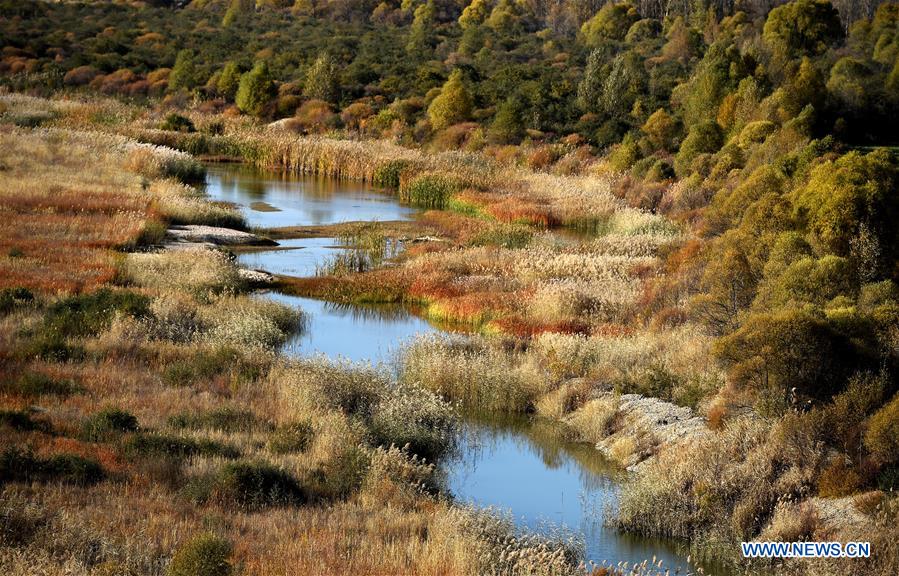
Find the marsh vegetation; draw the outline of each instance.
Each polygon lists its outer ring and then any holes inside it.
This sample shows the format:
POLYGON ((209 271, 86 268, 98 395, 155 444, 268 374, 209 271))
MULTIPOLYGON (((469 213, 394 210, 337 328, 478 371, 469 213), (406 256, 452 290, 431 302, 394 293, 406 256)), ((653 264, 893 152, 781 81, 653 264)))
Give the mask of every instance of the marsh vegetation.
POLYGON ((0 407, 0 567, 9 574, 578 574, 658 574, 656 559, 610 566, 583 566, 587 544, 563 534, 530 530, 499 513, 462 505, 445 485, 466 421, 514 417, 551 430, 554 441, 602 452, 604 463, 628 469, 606 529, 675 541, 714 570, 764 574, 893 574, 897 572, 899 254, 895 107, 899 101, 899 7, 892 1, 591 2, 397 1, 0 2, 0 407), (870 559, 747 563, 736 555, 743 540, 861 540, 873 543, 870 559), (217 225, 283 241, 276 251, 171 242, 171 225, 217 225), (310 353, 345 349, 365 340, 354 362, 310 353), (241 161, 243 168, 209 167, 209 161, 241 161), (252 261, 276 276, 247 273, 252 261))

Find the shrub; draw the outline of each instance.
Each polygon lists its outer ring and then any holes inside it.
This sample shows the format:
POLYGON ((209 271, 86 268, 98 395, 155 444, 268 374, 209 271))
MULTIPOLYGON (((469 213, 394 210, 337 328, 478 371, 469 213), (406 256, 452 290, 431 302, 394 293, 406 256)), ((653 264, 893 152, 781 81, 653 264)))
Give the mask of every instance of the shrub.
POLYGON ((173 556, 167 571, 167 576, 229 576, 232 571, 230 559, 232 551, 232 545, 227 541, 208 532, 194 537, 181 545, 173 556))
POLYGON ((870 418, 864 438, 864 444, 877 459, 884 463, 899 463, 899 395, 897 395, 870 418))
POLYGON ((258 510, 274 506, 282 506, 303 503, 308 499, 307 493, 291 475, 281 469, 262 462, 236 462, 225 465, 213 474, 195 479, 186 489, 187 496, 192 500, 199 503, 213 503, 224 507, 235 506, 244 510, 258 510))
POLYGON ((139 318, 149 317, 150 311, 150 297, 127 291, 114 291, 105 288, 92 293, 76 295, 61 299, 50 306, 45 314, 43 332, 54 333, 64 337, 79 336, 94 336, 108 328, 116 312, 139 318))
POLYGON ((186 117, 176 113, 170 113, 160 125, 160 129, 169 131, 188 132, 195 132, 196 129, 192 121, 186 117))
POLYGON ((453 445, 457 422, 456 416, 451 406, 439 398, 436 394, 414 385, 401 385, 391 390, 387 396, 377 407, 372 417, 371 427, 373 439, 376 444, 389 447, 393 445, 407 449, 411 454, 433 461, 447 453, 453 445))
POLYGON ((169 426, 180 429, 210 429, 231 432, 252 430, 258 423, 257 419, 252 412, 231 407, 224 407, 201 413, 191 413, 185 412, 169 418, 169 426))
POLYGON ((49 422, 42 420, 34 420, 29 412, 22 410, 0 410, 0 427, 8 427, 20 431, 37 431, 49 433, 51 429, 49 422))
POLYGON ((34 300, 34 296, 32 292, 26 288, 22 287, 13 287, 0 290, 0 314, 7 314, 21 307, 27 306, 32 304, 34 300))
POLYGON ((857 492, 861 484, 861 479, 859 475, 843 457, 836 456, 830 464, 822 472, 818 479, 818 493, 821 497, 828 498, 837 498, 849 495, 857 492))
POLYGON ((779 392, 785 401, 790 390, 795 388, 798 394, 819 398, 829 398, 861 362, 859 353, 845 336, 835 331, 826 321, 800 310, 787 310, 773 314, 759 314, 748 317, 737 331, 716 341, 713 352, 726 364, 731 382, 765 392, 779 392))
POLYGON ((276 454, 282 454, 302 452, 306 450, 310 445, 314 437, 314 431, 312 426, 307 422, 299 422, 278 427, 270 438, 267 446, 268 450, 276 454))
POLYGON ((104 409, 90 417, 83 422, 81 434, 84 439, 91 441, 100 441, 118 434, 137 431, 138 427, 138 420, 134 415, 124 410, 109 407, 104 409))
POLYGON ((126 441, 124 446, 126 454, 133 457, 144 457, 153 456, 179 458, 185 458, 197 455, 230 458, 236 458, 240 456, 240 452, 236 448, 216 441, 204 439, 198 440, 190 438, 153 433, 140 433, 132 436, 126 441))
POLYGON ((30 397, 37 397, 47 395, 67 396, 79 390, 72 380, 63 380, 55 379, 45 374, 37 372, 26 372, 20 376, 15 380, 8 380, 0 383, 0 390, 21 396, 30 397))
POLYGON ((96 483, 103 479, 105 475, 102 468, 96 461, 70 454, 60 454, 44 459, 36 457, 30 452, 14 447, 9 447, 0 456, 0 484, 8 482, 60 482, 68 484, 88 485, 96 483))
POLYGON ((694 126, 683 142, 675 160, 675 165, 678 175, 684 176, 688 175, 691 164, 695 158, 702 154, 717 152, 723 142, 723 137, 721 129, 715 122, 710 121, 694 126))

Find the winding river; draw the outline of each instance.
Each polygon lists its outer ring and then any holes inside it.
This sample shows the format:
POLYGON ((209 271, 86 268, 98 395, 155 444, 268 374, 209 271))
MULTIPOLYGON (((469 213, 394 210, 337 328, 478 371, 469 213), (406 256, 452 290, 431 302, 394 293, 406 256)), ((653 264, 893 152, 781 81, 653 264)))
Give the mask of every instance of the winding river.
MULTIPOLYGON (((483 421, 468 419, 458 455, 446 470, 447 486, 459 501, 497 509, 526 529, 565 531, 583 539, 587 560, 596 564, 640 563, 654 560, 663 567, 647 573, 687 573, 696 570, 670 542, 641 538, 616 532, 603 524, 606 513, 615 504, 622 473, 590 446, 561 441, 550 426, 523 419, 483 421)), ((205 188, 210 199, 238 205, 252 227, 264 228, 334 224, 349 221, 389 221, 414 219, 416 210, 400 204, 394 196, 364 185, 258 171, 241 165, 210 164, 205 188)), ((401 305, 377 306, 344 306, 267 291, 262 296, 302 308, 311 317, 308 329, 287 343, 285 353, 299 355, 319 354, 356 361, 386 362, 403 341, 420 334, 440 330, 401 305)), ((310 238, 281 241, 277 249, 241 253, 238 258, 242 266, 288 276, 313 276, 317 267, 341 251, 334 238, 310 238)), ((704 566, 706 575, 719 573, 704 566)))

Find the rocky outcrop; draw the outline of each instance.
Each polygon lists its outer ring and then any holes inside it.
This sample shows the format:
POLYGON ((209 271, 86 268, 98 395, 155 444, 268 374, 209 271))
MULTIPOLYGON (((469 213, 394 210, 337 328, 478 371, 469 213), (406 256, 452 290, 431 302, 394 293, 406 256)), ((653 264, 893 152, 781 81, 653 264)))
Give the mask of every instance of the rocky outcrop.
POLYGON ((251 285, 269 285, 275 283, 275 277, 271 274, 265 271, 240 268, 238 272, 239 277, 245 282, 251 285))
POLYGON ((621 463, 631 470, 643 465, 661 449, 681 444, 686 445, 709 433, 705 418, 695 415, 690 408, 677 405, 657 399, 634 394, 626 394, 616 398, 619 404, 617 413, 614 419, 611 433, 597 444, 597 448, 608 457, 621 463))
POLYGON ((199 225, 181 225, 170 227, 167 232, 168 241, 167 245, 190 244, 210 244, 218 246, 276 246, 277 242, 259 236, 253 233, 227 228, 199 225))

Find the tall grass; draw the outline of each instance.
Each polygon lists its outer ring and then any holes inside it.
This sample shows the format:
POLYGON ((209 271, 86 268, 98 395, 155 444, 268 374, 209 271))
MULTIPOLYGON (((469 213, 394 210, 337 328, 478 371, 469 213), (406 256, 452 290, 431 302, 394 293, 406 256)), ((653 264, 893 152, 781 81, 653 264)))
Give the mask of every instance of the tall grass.
POLYGON ((527 412, 545 389, 546 382, 538 367, 525 361, 525 356, 505 353, 490 346, 483 339, 433 335, 416 338, 399 352, 396 360, 403 381, 422 385, 450 400, 459 403, 467 410, 477 413, 506 412, 527 412))

